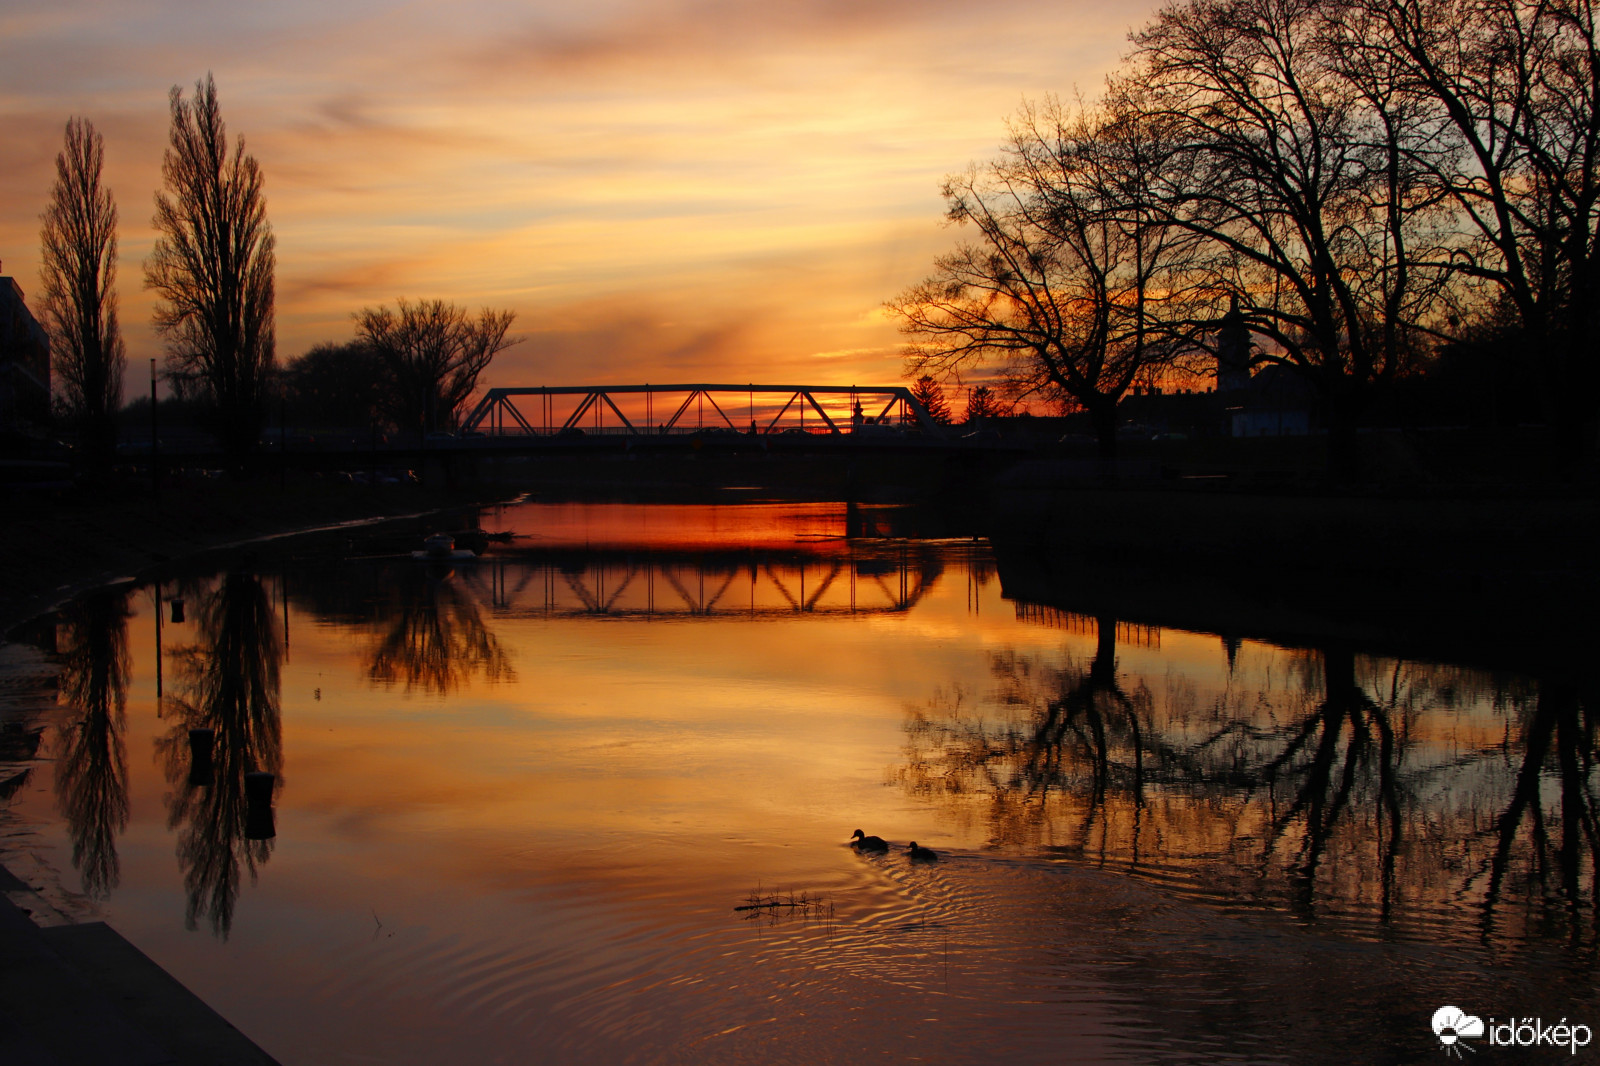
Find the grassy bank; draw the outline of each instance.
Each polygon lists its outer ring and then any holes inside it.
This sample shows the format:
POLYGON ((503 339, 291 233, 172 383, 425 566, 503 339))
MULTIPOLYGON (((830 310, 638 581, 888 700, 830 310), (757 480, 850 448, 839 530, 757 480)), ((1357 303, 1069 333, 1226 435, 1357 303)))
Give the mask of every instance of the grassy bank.
POLYGON ((348 522, 472 505, 474 498, 408 484, 367 486, 303 475, 280 482, 276 477, 241 482, 222 479, 174 480, 163 484, 159 500, 152 495, 148 482, 129 480, 94 489, 77 487, 48 494, 13 493, 3 504, 7 519, 0 526, 0 550, 4 559, 4 581, 0 583, 0 633, 77 592, 176 558, 238 542, 348 522))

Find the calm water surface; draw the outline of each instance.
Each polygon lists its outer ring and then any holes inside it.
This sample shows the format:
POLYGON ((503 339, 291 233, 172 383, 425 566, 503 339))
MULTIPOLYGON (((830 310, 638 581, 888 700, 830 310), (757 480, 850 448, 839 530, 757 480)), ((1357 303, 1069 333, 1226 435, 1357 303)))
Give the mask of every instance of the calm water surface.
MULTIPOLYGON (((6 648, 12 763, 0 766, 0 859, 74 917, 106 920, 286 1064, 355 1063, 1029 1061, 1117 1062, 1440 1061, 1429 1018, 1447 1002, 1482 1015, 1600 1023, 1595 987, 1595 703, 1569 684, 1329 648, 1293 649, 1077 615, 1005 599, 986 544, 912 538, 900 512, 815 504, 672 506, 521 504, 483 515, 484 526, 520 534, 479 561, 448 566, 397 556, 279 562, 106 591, 63 611, 37 650, 6 648), (244 773, 277 773, 271 813, 246 799, 244 773), (858 854, 844 844, 857 826, 896 842, 888 855, 858 854), (189 743, 195 727, 214 730, 209 766, 189 743), (938 863, 912 862, 910 840, 938 849, 938 863)), ((1494 1061, 1540 1061, 1537 1050, 1485 1048, 1494 1061)))

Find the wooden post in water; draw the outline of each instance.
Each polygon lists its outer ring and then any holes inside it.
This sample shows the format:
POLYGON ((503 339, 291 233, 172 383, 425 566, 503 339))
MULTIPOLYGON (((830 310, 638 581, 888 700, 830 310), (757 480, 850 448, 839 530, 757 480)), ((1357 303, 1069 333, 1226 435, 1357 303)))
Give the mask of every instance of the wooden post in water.
POLYGON ((246 803, 246 821, 245 838, 252 840, 266 840, 275 837, 275 823, 272 805, 272 794, 275 782, 275 775, 269 772, 254 771, 244 774, 244 787, 246 803))

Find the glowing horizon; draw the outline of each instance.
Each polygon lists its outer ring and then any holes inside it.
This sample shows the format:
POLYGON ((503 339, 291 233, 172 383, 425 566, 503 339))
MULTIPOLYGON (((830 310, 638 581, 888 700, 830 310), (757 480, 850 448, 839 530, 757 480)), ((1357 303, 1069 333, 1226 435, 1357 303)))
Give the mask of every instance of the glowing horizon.
POLYGON ((521 343, 502 354, 481 384, 619 383, 624 381, 783 378, 827 385, 902 381, 901 338, 881 304, 923 277, 955 236, 943 223, 940 179, 994 153, 1019 103, 1051 93, 1093 92, 1124 50, 1127 30, 1155 6, 1117 7, 1095 0, 1060 6, 1013 0, 977 10, 958 4, 849 6, 818 0, 765 12, 710 0, 620 0, 581 12, 484 0, 463 9, 369 3, 333 7, 300 3, 202 14, 169 0, 131 7, 22 0, 0 15, 0 124, 12 158, 0 190, 0 264, 30 293, 37 290, 38 232, 67 118, 86 117, 106 138, 106 176, 120 209, 119 305, 136 387, 145 358, 162 355, 141 281, 168 122, 167 91, 214 72, 228 129, 261 161, 277 246, 277 351, 280 362, 353 335, 352 312, 406 296, 515 310, 521 343))

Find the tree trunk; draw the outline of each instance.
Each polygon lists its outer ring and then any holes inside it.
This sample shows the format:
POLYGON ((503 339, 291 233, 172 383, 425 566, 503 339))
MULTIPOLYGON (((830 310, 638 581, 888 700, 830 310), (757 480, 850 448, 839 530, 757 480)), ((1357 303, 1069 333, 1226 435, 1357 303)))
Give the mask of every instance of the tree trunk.
POLYGON ((1092 406, 1088 410, 1097 440, 1099 455, 1102 460, 1110 461, 1116 458, 1117 405, 1113 402, 1092 406))
POLYGON ((1358 436, 1359 418, 1363 405, 1353 390, 1336 388, 1324 394, 1328 473, 1333 482, 1346 484, 1359 481, 1365 473, 1358 436))
MULTIPOLYGON (((1600 413, 1596 412, 1595 391, 1600 385, 1593 358, 1583 347, 1580 335, 1568 334, 1544 339, 1538 346, 1546 366, 1543 377, 1547 398, 1547 414, 1556 451, 1555 466, 1567 478, 1575 477, 1591 468, 1600 457, 1600 413)), ((1580 320, 1574 315, 1574 326, 1580 320)))

